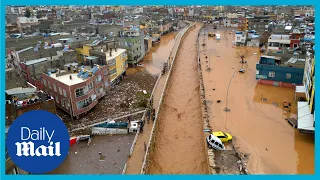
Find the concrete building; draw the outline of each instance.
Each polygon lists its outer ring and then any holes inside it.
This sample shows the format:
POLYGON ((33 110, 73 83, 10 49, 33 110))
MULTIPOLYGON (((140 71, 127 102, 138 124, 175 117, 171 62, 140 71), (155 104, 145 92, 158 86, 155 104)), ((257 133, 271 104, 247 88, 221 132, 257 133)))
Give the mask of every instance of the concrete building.
POLYGON ((145 46, 144 40, 145 36, 142 30, 134 29, 132 30, 125 30, 120 33, 120 37, 118 38, 117 39, 119 47, 123 48, 127 50, 128 58, 128 63, 131 64, 137 64, 142 60, 145 55, 145 46))
POLYGON ((264 32, 269 30, 269 16, 254 16, 256 17, 247 18, 248 22, 248 29, 250 30, 254 30, 259 33, 262 34, 264 32))
POLYGON ((313 55, 309 53, 306 59, 304 75, 303 86, 297 86, 296 89, 296 97, 302 94, 303 99, 298 99, 296 98, 297 102, 298 106, 298 123, 297 128, 300 132, 305 133, 314 133, 315 129, 315 75, 315 57, 312 57, 313 55))
POLYGON ((290 41, 291 43, 290 36, 290 35, 273 34, 269 37, 268 42, 267 51, 274 52, 283 52, 284 49, 290 47, 290 41))
POLYGON ((238 31, 236 32, 235 33, 235 45, 237 46, 244 45, 246 42, 247 36, 247 32, 242 31, 238 31))
POLYGON ((298 59, 293 57, 291 58, 287 61, 286 62, 282 61, 280 57, 270 56, 261 56, 259 63, 256 64, 256 78, 258 81, 258 83, 271 85, 283 87, 290 87, 292 88, 303 83, 303 76, 305 63, 305 59, 298 59))
POLYGON ((70 114, 72 118, 75 117, 79 117, 80 115, 89 111, 97 104, 99 99, 104 96, 110 84, 109 74, 107 66, 94 65, 88 66, 80 66, 76 63, 72 63, 64 65, 64 69, 55 71, 56 72, 51 71, 42 74, 42 78, 44 86, 44 91, 53 97, 54 97, 57 106, 66 112, 70 114))
POLYGON ((123 77, 125 75, 128 64, 127 59, 128 61, 128 54, 126 49, 122 49, 117 47, 117 42, 115 41, 107 41, 105 42, 95 41, 95 43, 89 44, 84 45, 82 48, 77 49, 78 52, 81 57, 80 58, 80 62, 84 63, 95 64, 104 65, 108 65, 109 70, 110 74, 110 81, 111 85, 113 85, 119 82, 123 77))

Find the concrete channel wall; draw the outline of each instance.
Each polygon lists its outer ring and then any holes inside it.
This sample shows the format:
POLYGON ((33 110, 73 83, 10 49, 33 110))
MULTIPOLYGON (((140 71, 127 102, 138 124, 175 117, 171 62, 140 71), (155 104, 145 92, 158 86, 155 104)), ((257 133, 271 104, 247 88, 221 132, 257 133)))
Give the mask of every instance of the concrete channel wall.
POLYGON ((206 101, 205 91, 203 79, 202 75, 202 71, 200 55, 200 48, 199 39, 202 29, 206 26, 202 25, 198 33, 197 42, 197 49, 198 57, 197 55, 198 63, 198 72, 200 88, 200 97, 202 113, 202 117, 204 124, 203 131, 204 129, 204 140, 207 158, 208 170, 209 174, 216 174, 215 167, 215 158, 214 154, 213 149, 209 149, 207 145, 206 138, 207 137, 211 134, 209 133, 212 132, 212 128, 210 126, 208 113, 208 109, 206 101))
MULTIPOLYGON (((152 91, 148 102, 148 106, 147 107, 151 104, 150 103, 152 100, 154 96, 154 93, 160 80, 162 75, 160 74, 158 77, 156 82, 152 91)), ((129 156, 131 156, 134 150, 136 143, 137 140, 139 136, 140 132, 140 128, 138 128, 138 132, 137 130, 134 140, 130 149, 130 153, 129 156)), ((122 174, 123 176, 126 172, 128 161, 127 161, 124 166, 122 174)), ((143 121, 145 118, 147 111, 147 109, 145 109, 145 111, 142 117, 141 121, 143 121)), ((171 53, 170 53, 167 59, 169 59, 171 55, 171 53)), ((158 109, 156 112, 156 118, 157 116, 158 109)), ((155 123, 157 121, 154 121, 154 125, 155 123)), ((174 49, 174 46, 173 47, 174 49)))
POLYGON ((172 68, 174 64, 178 50, 180 46, 181 41, 185 36, 186 32, 192 27, 196 24, 189 22, 186 23, 190 24, 185 28, 176 36, 176 40, 171 52, 167 60, 167 63, 170 69, 168 73, 167 79, 166 79, 163 91, 162 92, 161 97, 159 103, 158 109, 156 110, 156 114, 154 123, 153 125, 151 135, 148 144, 144 159, 141 169, 141 174, 145 174, 146 173, 146 169, 150 160, 150 151, 152 151, 155 144, 155 130, 157 127, 157 123, 158 115, 161 109, 161 107, 166 89, 167 87, 168 81, 170 78, 172 70, 172 68), (172 62, 170 62, 170 57, 172 57, 172 62), (178 46, 177 47, 177 48, 174 47, 178 46))

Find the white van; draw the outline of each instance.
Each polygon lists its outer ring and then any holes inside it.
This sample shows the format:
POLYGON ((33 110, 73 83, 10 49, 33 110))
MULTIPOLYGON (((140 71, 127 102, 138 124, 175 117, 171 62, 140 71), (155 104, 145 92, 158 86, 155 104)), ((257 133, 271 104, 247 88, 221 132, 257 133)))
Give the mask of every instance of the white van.
POLYGON ((211 134, 206 138, 209 148, 210 147, 211 147, 216 150, 225 150, 225 147, 221 140, 217 137, 211 134))
POLYGON ((220 34, 216 34, 216 40, 220 40, 221 37, 220 34))

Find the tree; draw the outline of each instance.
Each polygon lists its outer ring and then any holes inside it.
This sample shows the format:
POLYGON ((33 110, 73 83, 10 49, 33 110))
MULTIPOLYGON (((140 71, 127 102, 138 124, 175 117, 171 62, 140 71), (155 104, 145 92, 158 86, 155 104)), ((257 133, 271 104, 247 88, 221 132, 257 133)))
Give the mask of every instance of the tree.
POLYGON ((25 13, 25 17, 29 18, 30 16, 31 18, 31 12, 29 8, 27 8, 25 13))

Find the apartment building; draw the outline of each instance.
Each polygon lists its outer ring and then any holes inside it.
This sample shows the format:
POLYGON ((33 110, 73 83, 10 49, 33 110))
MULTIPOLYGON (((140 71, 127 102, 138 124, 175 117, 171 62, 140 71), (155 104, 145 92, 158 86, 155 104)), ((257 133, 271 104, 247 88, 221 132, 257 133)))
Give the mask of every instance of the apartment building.
POLYGON ((97 104, 99 99, 104 96, 106 92, 109 88, 110 82, 109 75, 108 66, 98 65, 94 64, 81 66, 76 63, 71 63, 65 65, 63 70, 50 71, 46 74, 42 73, 42 78, 44 86, 44 91, 50 95, 54 98, 58 107, 71 115, 72 118, 75 117, 79 118, 80 115, 88 112, 97 104))
POLYGON ((291 42, 290 37, 290 35, 274 34, 273 34, 269 37, 268 42, 268 44, 267 51, 274 52, 279 52, 283 51, 284 48, 286 48, 290 47, 291 42))
POLYGON ((313 58, 311 54, 308 54, 306 59, 305 66, 303 82, 303 86, 297 86, 296 89, 296 97, 297 103, 298 113, 297 129, 302 133, 314 133, 315 129, 315 75, 315 58, 314 56, 313 58), (300 96, 299 100, 297 97, 299 97, 300 96))

